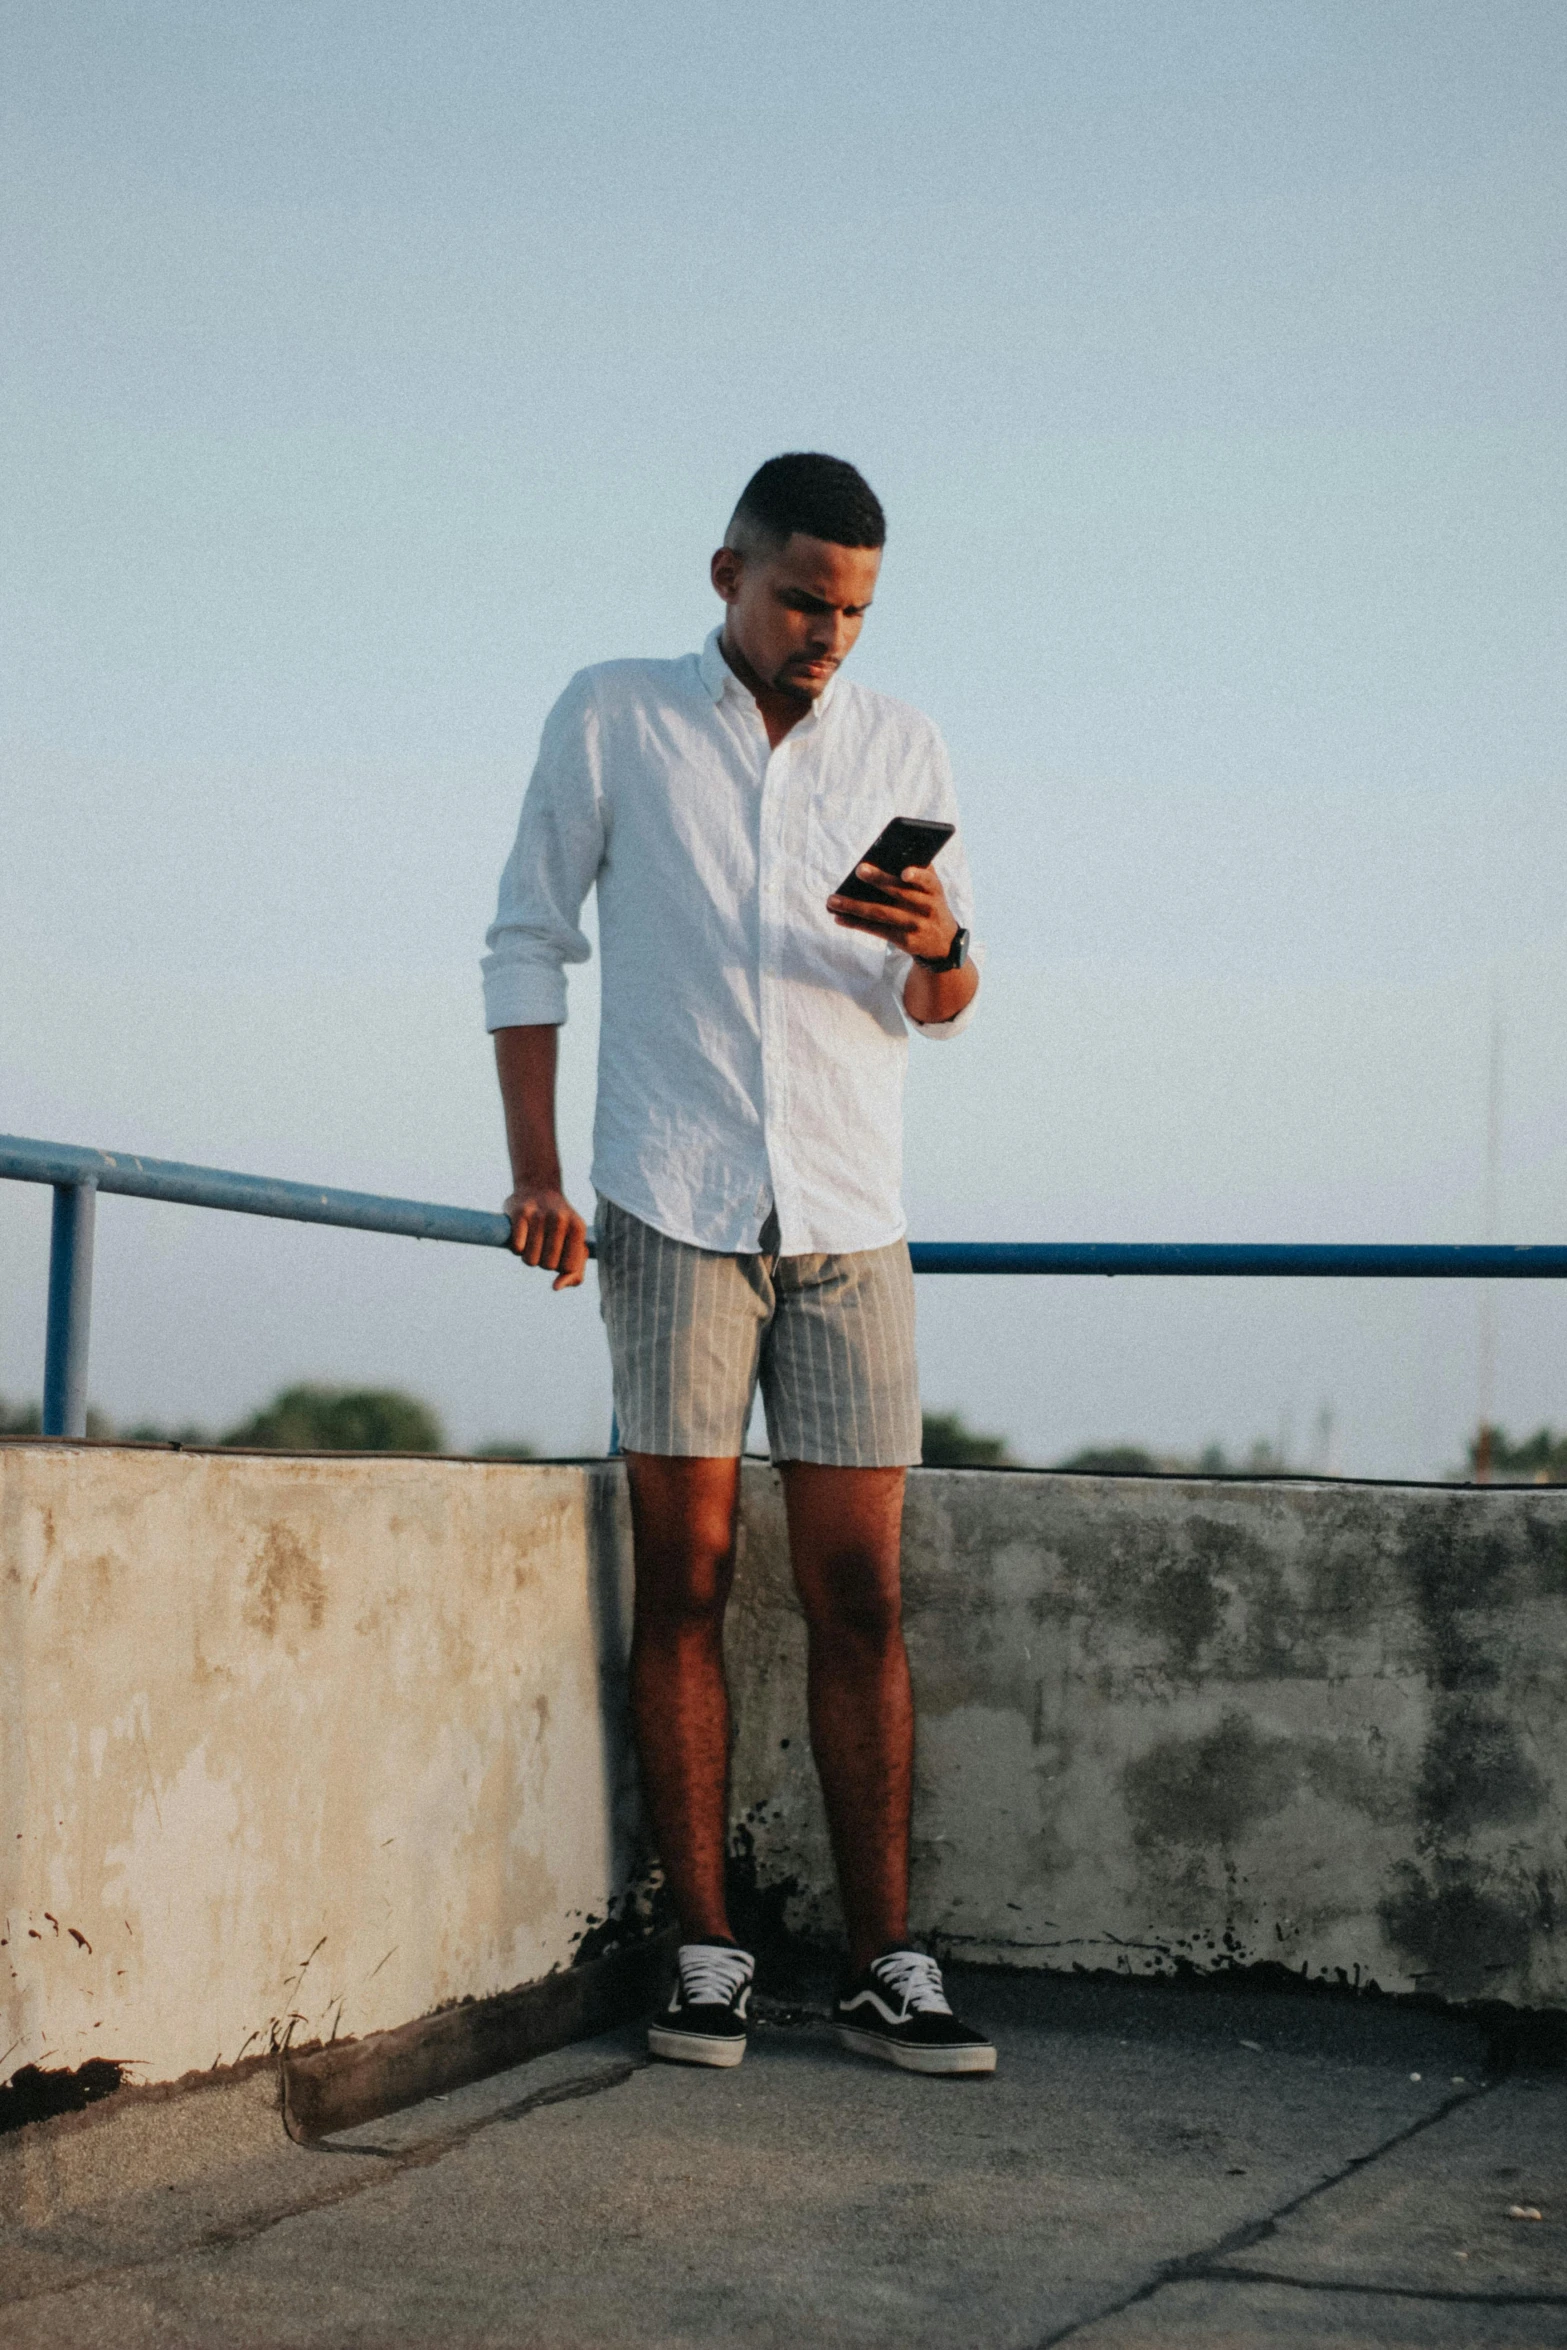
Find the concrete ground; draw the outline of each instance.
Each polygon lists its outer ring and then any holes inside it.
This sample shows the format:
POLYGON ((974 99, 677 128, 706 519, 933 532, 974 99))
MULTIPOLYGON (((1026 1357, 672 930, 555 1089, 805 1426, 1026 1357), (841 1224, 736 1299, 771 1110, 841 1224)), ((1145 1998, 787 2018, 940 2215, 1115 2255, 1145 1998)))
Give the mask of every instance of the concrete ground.
POLYGON ((612 2345, 882 2346, 928 2350, 1142 2350, 1164 2345, 1492 2345, 1521 2350, 1567 2345, 1567 2075, 1486 2076, 1484 2040, 1463 2023, 1367 2004, 952 1970, 963 2009, 995 2031, 1002 2057, 995 2079, 945 2083, 900 2075, 840 2053, 811 1999, 769 2010, 735 2073, 652 2066, 631 2030, 582 2044, 308 2150, 285 2140, 268 2076, 0 2140, 0 2343, 60 2350, 462 2345, 464 2350, 606 2350, 612 2345))

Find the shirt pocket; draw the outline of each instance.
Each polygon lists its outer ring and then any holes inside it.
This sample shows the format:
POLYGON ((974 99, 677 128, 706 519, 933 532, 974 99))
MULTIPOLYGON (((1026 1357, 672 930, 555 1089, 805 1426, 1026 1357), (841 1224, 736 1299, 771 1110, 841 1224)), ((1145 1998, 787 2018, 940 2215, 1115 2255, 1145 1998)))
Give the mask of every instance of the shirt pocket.
POLYGON ((834 894, 853 871, 895 813, 889 794, 858 796, 849 810, 837 805, 814 803, 810 812, 807 859, 811 884, 822 901, 834 894))
POLYGON ((857 994, 884 975, 887 943, 872 932, 843 928, 826 908, 826 900, 837 891, 895 813, 890 793, 861 793, 848 808, 833 803, 813 804, 810 813, 805 880, 814 925, 818 924, 829 961, 857 994))

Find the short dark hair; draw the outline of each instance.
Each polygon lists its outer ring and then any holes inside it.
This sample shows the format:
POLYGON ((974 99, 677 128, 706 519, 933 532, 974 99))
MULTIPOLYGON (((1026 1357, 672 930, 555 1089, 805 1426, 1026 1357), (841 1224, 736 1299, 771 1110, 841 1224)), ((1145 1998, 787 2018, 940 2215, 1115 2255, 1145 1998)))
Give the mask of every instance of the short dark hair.
POLYGON ((796 452, 779 455, 765 462, 748 481, 725 533, 725 544, 745 552, 763 543, 777 550, 796 532, 847 548, 882 548, 886 537, 885 517, 879 500, 854 465, 821 453, 796 452))

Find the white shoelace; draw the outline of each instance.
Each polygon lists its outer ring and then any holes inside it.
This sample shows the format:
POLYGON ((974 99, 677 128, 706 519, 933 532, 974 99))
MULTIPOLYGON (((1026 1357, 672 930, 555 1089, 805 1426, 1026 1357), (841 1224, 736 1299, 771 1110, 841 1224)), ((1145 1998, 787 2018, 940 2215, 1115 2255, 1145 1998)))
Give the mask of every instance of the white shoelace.
POLYGON ((950 2015, 952 2011, 946 1999, 938 1963, 926 1954, 910 1950, 896 1950, 883 1955, 872 1962, 872 1975, 902 2000, 906 2014, 933 2013, 950 2015))
POLYGON ((754 1961, 749 1953, 719 1945, 680 1945, 678 1960, 682 2005, 729 2005, 739 1991, 752 1980, 754 1961))

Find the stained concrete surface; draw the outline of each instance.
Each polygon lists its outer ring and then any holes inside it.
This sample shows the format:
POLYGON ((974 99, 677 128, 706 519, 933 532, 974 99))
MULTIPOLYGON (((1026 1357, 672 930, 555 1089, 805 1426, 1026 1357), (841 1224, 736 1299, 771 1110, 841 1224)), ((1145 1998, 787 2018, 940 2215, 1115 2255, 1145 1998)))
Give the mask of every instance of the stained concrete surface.
POLYGON ((357 2037, 399 2026, 459 1999, 506 1992, 567 1965, 635 1868, 636 1798, 620 1679, 630 1617, 622 1483, 610 1469, 401 1458, 207 1453, 41 1442, 0 1442, 0 2080, 30 2064, 55 2070, 116 2062, 135 2083, 162 2083, 278 2045, 357 2037))
MULTIPOLYGON (((0 2073, 120 2066, 129 2081, 160 2083, 278 2045, 358 2038, 530 1984, 579 1955, 641 1881, 644 1862, 623 1692, 631 1581, 623 1466, 237 1454, 0 1439, 0 2073)), ((912 1476, 905 1529, 906 1617, 919 1711, 913 1881, 915 1927, 958 1957, 1057 1969, 1263 1960, 1385 1989, 1567 2008, 1567 1496, 1567 1488, 1474 1491, 930 1470, 912 1476)), ((778 1479, 748 1463, 729 1650, 737 1720, 735 1784, 759 1879, 804 1932, 834 1932, 831 1856, 806 1733, 802 1619, 789 1582, 778 1479)))
MULTIPOLYGON (((905 1622, 918 1709, 912 1887, 918 1929, 970 1959, 1055 1968, 1268 1960, 1349 1982, 1535 2007, 1567 2005, 1567 1845, 1567 1488, 1480 1489, 1093 1477, 1031 1472, 929 1470, 910 1477, 903 1546, 905 1622)), ((737 1725, 734 1785, 762 1878, 789 1890, 788 1923, 812 1935, 841 1931, 829 1845, 807 1740, 803 1618, 791 1586, 780 1480, 759 1463, 746 1467, 741 1559, 728 1643, 737 1725)))
POLYGON ((1488 2078, 1484 2035, 1460 2021, 1388 2006, 953 1970, 964 2008, 996 2032, 1002 2063, 995 2080, 948 2083, 905 2077, 840 2053, 820 2016, 821 1984, 767 2011, 743 2068, 723 2075, 647 2064, 636 2032, 610 2034, 308 2150, 285 2141, 266 2078, 103 2122, 47 2125, 5 2150, 8 2221, 0 2221, 0 2343, 125 2350, 451 2344, 601 2350, 608 2345, 898 2345, 900 2350, 1026 2350, 1065 2339, 1098 2346, 1346 2343, 1567 2346, 1567 2076, 1488 2078), (1541 2222, 1508 2220, 1512 2202, 1538 2205, 1541 2222))

